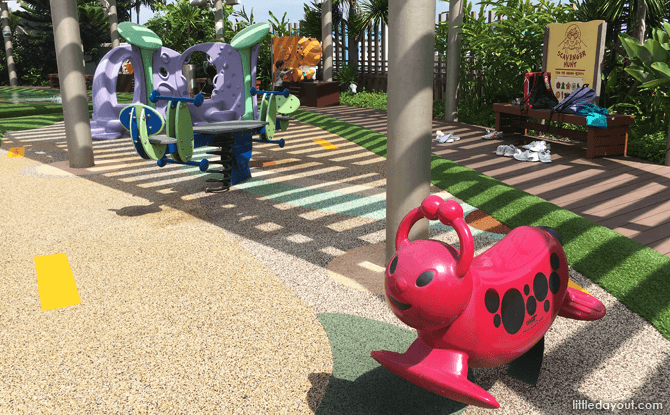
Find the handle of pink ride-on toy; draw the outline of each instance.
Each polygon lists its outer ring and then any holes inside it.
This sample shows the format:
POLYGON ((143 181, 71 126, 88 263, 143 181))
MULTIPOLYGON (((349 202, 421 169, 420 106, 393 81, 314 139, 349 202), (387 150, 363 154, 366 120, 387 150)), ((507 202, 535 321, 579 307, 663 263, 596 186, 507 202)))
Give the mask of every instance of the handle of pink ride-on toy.
POLYGON ((399 226, 395 242, 396 250, 403 248, 411 242, 408 237, 409 232, 412 226, 421 219, 424 218, 431 220, 439 219, 442 223, 455 229, 459 238, 460 248, 461 248, 457 262, 456 273, 458 277, 463 277, 467 272, 471 264, 474 257, 474 245, 473 238, 468 225, 463 218, 463 209, 456 201, 445 201, 438 196, 433 195, 428 197, 422 202, 422 206, 411 211, 404 217, 399 226))
POLYGON ((416 208, 412 210, 404 217, 399 226, 396 235, 395 243, 396 251, 406 246, 411 242, 408 237, 409 232, 412 226, 421 219, 425 217, 423 213, 420 208, 416 208))
POLYGON ((469 227, 463 218, 459 217, 447 224, 440 216, 440 221, 446 225, 451 226, 455 229, 459 238, 460 249, 459 256, 457 261, 456 274, 459 278, 465 276, 470 267, 471 264, 474 257, 474 247, 473 238, 469 227))

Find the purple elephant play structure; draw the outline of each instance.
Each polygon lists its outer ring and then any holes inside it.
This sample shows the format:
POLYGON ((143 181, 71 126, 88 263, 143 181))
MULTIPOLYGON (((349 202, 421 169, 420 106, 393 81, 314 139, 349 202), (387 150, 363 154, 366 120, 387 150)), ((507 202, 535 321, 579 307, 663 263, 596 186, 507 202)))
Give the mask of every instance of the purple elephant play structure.
MULTIPOLYGON (((203 52, 208 55, 208 59, 216 68, 217 74, 213 80, 214 86, 211 98, 198 107, 188 103, 194 126, 214 122, 240 120, 245 112, 244 75, 241 54, 229 44, 221 43, 203 43, 191 47, 181 54, 163 46, 153 53, 153 87, 163 96, 190 97, 186 79, 182 73, 182 66, 188 63, 192 52, 203 52)), ((93 119, 91 123, 92 138, 98 140, 114 139, 123 136, 126 131, 119 119, 119 112, 129 104, 118 104, 116 93, 118 73, 124 61, 128 58, 135 69, 133 102, 148 105, 146 87, 142 71, 142 61, 139 49, 135 46, 127 45, 114 48, 103 57, 96 70, 93 83, 93 119)), ((259 45, 251 47, 251 85, 256 85, 256 69, 259 45)), ((165 117, 167 101, 160 101, 155 104, 158 111, 165 117)), ((254 95, 253 100, 254 119, 258 119, 257 99, 254 95)))

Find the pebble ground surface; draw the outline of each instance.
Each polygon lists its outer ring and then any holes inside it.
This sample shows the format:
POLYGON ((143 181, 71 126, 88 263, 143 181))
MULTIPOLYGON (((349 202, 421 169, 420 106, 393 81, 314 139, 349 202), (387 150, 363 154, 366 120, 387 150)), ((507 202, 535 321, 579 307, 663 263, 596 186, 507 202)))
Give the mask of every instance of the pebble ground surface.
MULTIPOLYGON (((393 347, 403 352, 415 334, 390 312, 383 295, 385 228, 385 160, 340 137, 295 120, 287 131, 278 134, 287 146, 254 143, 252 178, 224 193, 205 193, 205 176, 196 169, 170 165, 162 169, 136 155, 129 138, 93 142, 96 166, 88 169, 69 169, 63 124, 5 134, 0 149, 0 210, 6 214, 0 225, 3 297, 0 306, 0 414, 92 413, 151 414, 225 414, 428 413, 465 413, 537 414, 604 413, 600 410, 577 410, 574 402, 663 404, 665 411, 615 409, 609 413, 663 413, 670 408, 670 344, 655 328, 588 279, 571 269, 570 278, 602 301, 608 309, 607 317, 593 323, 557 318, 547 335, 542 374, 534 387, 506 376, 506 368, 472 369, 472 379, 495 396, 502 406, 497 411, 463 406, 419 390, 378 365, 368 352, 393 347), (81 299, 81 304, 49 311, 41 311, 34 257, 66 253, 81 299), (25 157, 8 157, 11 147, 25 147, 25 157), (314 140, 325 140, 338 148, 326 149, 314 140)), ((486 213, 461 202, 474 234, 477 255, 504 237, 504 226, 486 223, 486 213)), ((458 247, 458 238, 453 230, 434 221, 430 236, 458 247)), ((431 193, 454 198, 434 186, 431 193)), ((194 158, 207 156, 199 148, 194 158)))

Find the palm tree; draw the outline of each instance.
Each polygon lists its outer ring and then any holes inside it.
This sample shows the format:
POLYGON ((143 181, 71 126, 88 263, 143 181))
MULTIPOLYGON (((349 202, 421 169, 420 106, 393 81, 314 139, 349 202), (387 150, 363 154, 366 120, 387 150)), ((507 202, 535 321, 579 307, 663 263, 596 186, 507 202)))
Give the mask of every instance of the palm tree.
POLYGON ((140 9, 140 5, 149 6, 153 12, 157 10, 157 4, 164 5, 166 0, 135 0, 134 7, 135 7, 136 15, 136 21, 138 25, 140 22, 139 17, 140 9))
POLYGON ((365 30, 369 28, 372 24, 378 24, 381 22, 388 25, 388 0, 362 0, 358 3, 357 0, 334 0, 334 4, 339 5, 342 14, 347 14, 347 18, 343 19, 347 28, 348 34, 348 45, 349 65, 354 71, 358 72, 358 47, 365 34, 365 30))
POLYGON ((197 20, 202 20, 203 13, 201 9, 195 6, 191 6, 188 2, 180 1, 177 5, 175 11, 175 18, 179 21, 186 26, 187 34, 187 41, 189 48, 191 45, 191 29, 194 25, 197 20))
MULTIPOLYGON (((618 64, 617 55, 627 56, 620 43, 619 35, 622 26, 626 25, 629 34, 643 44, 647 28, 657 28, 662 29, 662 22, 669 17, 670 7, 670 1, 665 0, 571 0, 576 7, 575 17, 580 21, 604 20, 608 23, 606 39, 607 46, 605 60, 604 75, 609 79, 610 73, 618 64)), ((628 91, 628 95, 632 94, 640 84, 636 79, 628 91)), ((609 103, 611 98, 608 93, 603 95, 604 102, 609 103)))
MULTIPOLYGON (((303 6, 304 14, 299 23, 299 32, 300 36, 314 38, 322 42, 322 5, 315 0, 310 3, 305 3, 303 6)), ((341 21, 340 9, 336 7, 332 9, 332 26, 337 28, 341 21)))
POLYGON ((667 13, 667 3, 663 0, 612 0, 604 2, 602 11, 607 21, 615 20, 621 16, 627 10, 629 14, 629 25, 631 35, 640 41, 641 44, 644 43, 646 28, 646 22, 650 21, 652 27, 660 27, 663 19, 667 13))
POLYGON ((381 23, 388 25, 388 0, 368 0, 361 3, 360 6, 362 12, 366 19, 374 25, 378 25, 381 23))

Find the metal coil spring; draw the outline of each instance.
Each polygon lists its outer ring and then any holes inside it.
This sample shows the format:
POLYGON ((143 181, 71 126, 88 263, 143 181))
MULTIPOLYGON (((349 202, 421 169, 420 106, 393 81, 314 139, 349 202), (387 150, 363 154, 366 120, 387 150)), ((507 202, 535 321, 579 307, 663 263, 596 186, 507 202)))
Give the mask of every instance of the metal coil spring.
POLYGON ((235 143, 235 139, 231 137, 213 143, 221 148, 218 150, 205 152, 208 154, 221 155, 221 161, 210 161, 210 164, 220 164, 223 168, 214 170, 208 169, 206 173, 222 174, 222 178, 218 179, 206 179, 207 182, 221 183, 221 187, 211 187, 206 189, 206 192, 213 192, 228 191, 231 185, 232 169, 234 160, 233 151, 233 146, 235 143))

